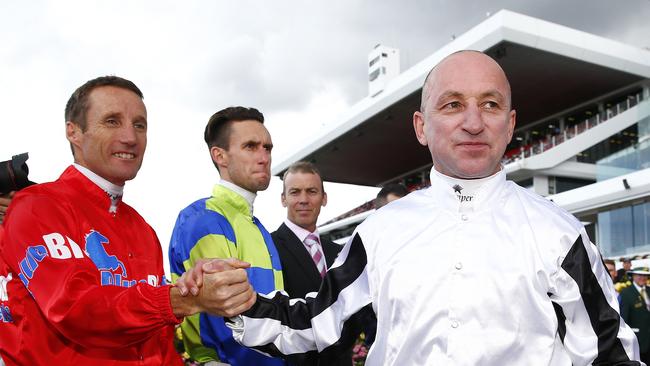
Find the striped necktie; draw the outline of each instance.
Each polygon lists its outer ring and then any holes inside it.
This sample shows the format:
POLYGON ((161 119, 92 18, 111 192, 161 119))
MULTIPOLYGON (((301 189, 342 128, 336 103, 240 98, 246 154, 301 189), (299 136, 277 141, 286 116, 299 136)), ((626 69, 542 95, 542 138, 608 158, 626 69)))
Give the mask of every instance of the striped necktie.
POLYGON ((305 245, 309 248, 309 252, 321 276, 324 277, 326 272, 326 265, 324 257, 321 248, 318 237, 311 232, 304 240, 305 245))

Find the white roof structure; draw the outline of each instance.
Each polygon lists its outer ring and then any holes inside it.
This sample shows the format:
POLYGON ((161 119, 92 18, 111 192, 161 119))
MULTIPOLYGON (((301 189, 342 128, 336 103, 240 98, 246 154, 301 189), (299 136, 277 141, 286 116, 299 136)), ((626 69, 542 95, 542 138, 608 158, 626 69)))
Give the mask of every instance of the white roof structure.
POLYGON ((315 160, 327 181, 369 185, 380 185, 404 173, 422 168, 431 162, 425 149, 418 149, 411 126, 411 114, 419 108, 419 100, 422 84, 429 70, 447 55, 458 50, 470 49, 482 51, 494 57, 506 71, 512 86, 514 107, 518 113, 518 129, 540 122, 550 117, 608 94, 622 93, 631 87, 646 82, 650 75, 650 52, 598 36, 506 10, 502 10, 454 40, 391 81, 383 91, 374 97, 366 97, 352 107, 336 121, 328 124, 298 151, 273 165, 272 174, 279 175, 292 163, 299 160, 315 160), (383 152, 380 148, 400 151, 402 161, 384 165, 391 156, 383 152))

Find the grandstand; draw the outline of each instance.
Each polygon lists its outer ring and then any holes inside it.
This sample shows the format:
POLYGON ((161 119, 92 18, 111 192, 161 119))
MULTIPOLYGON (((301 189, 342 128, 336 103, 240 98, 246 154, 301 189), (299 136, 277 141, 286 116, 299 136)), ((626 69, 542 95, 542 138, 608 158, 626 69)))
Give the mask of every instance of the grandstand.
MULTIPOLYGON (((492 56, 504 69, 511 83, 514 107, 517 111, 517 124, 514 136, 504 155, 503 162, 508 178, 550 199, 571 212, 585 223, 589 233, 606 257, 643 255, 650 252, 650 52, 580 31, 508 11, 502 10, 443 47, 417 64, 388 81, 383 81, 382 89, 356 103, 342 117, 288 158, 278 162, 272 168, 273 174, 280 175, 292 163, 299 160, 308 160, 316 163, 327 181, 380 187, 388 182, 403 182, 410 190, 427 186, 431 165, 429 151, 416 142, 412 124, 412 113, 419 108, 421 87, 428 71, 449 53, 464 49, 480 50, 492 56)), ((320 232, 339 240, 350 234, 353 228, 373 211, 373 202, 369 202, 320 227, 320 232)))

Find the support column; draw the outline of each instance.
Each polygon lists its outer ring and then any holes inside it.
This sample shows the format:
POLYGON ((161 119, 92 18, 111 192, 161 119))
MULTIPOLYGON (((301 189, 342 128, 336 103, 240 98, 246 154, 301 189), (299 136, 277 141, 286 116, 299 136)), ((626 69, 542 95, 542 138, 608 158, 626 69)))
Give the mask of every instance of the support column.
POLYGON ((544 175, 535 175, 533 178, 533 188, 534 192, 542 196, 547 196, 552 193, 550 192, 549 185, 549 177, 544 175))

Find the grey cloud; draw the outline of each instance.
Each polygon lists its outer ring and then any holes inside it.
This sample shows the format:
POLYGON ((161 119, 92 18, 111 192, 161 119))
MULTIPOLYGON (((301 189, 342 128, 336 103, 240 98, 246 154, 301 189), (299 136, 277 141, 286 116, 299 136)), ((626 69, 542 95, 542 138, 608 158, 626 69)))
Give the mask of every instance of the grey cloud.
MULTIPOLYGON (((49 3, 16 7, 4 4, 0 15, 4 35, 10 30, 21 32, 22 44, 13 46, 14 52, 4 59, 16 64, 38 57, 61 58, 61 62, 74 65, 77 70, 106 68, 108 72, 147 71, 146 82, 166 90, 170 98, 174 96, 190 107, 208 111, 225 105, 238 104, 256 105, 266 111, 303 110, 326 84, 336 84, 350 105, 367 94, 367 54, 375 44, 381 43, 401 49, 402 69, 409 68, 451 40, 452 35, 458 36, 485 19, 487 12, 493 14, 504 8, 643 47, 648 45, 650 0, 627 0, 620 2, 610 0, 538 1, 505 0, 501 1, 445 1, 441 0, 361 1, 298 2, 285 0, 266 2, 244 0, 236 2, 184 2, 164 1, 123 6, 96 1, 83 6, 84 15, 71 15, 49 3), (94 42, 84 36, 114 26, 114 33, 103 31, 94 42), (107 16, 95 24, 93 19, 103 12, 107 16), (56 28, 70 21, 77 27, 56 28)), ((78 74, 69 76, 78 83, 78 74)))

